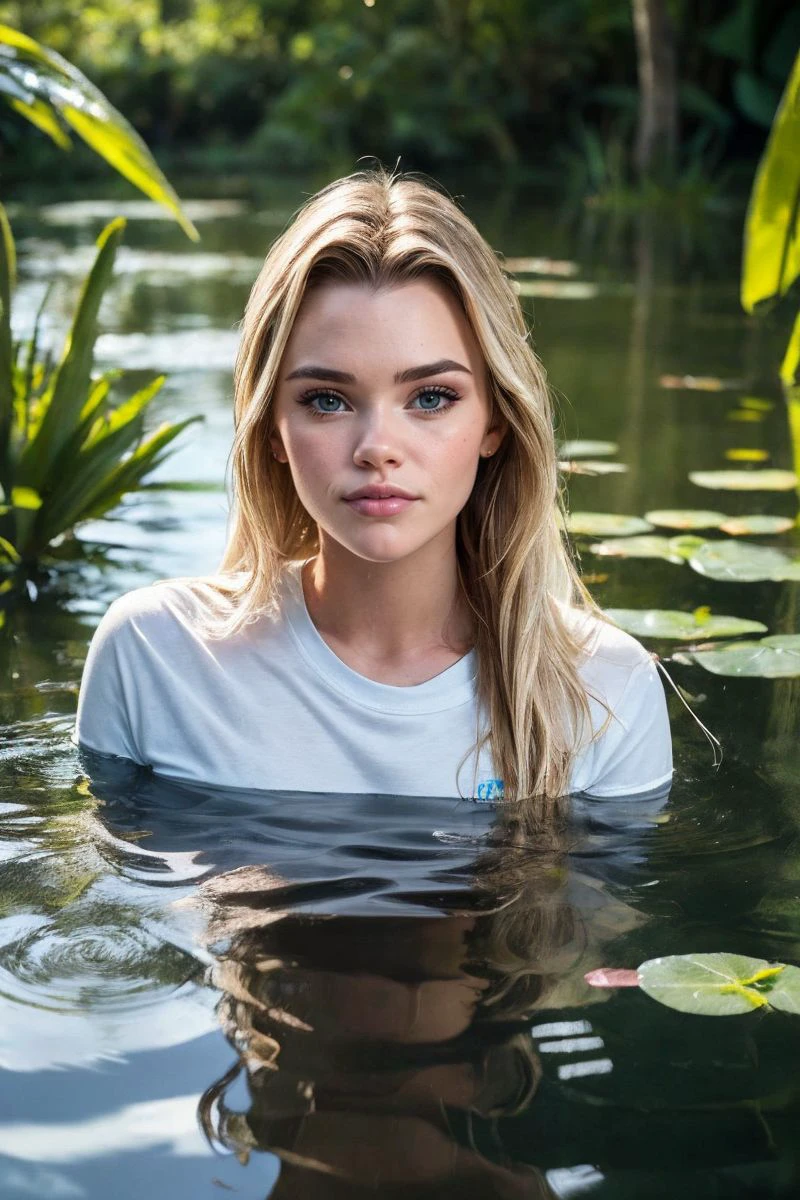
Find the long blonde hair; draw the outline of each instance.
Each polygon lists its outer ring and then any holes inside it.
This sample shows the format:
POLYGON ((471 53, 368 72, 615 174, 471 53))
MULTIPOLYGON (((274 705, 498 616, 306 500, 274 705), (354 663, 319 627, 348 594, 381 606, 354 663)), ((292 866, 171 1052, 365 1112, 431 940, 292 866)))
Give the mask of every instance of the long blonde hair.
POLYGON ((457 557, 461 586, 474 616, 479 695, 489 723, 476 731, 477 748, 488 742, 496 775, 504 780, 504 799, 566 795, 572 762, 583 729, 592 730, 588 699, 578 674, 578 657, 584 646, 564 611, 570 605, 603 617, 579 577, 564 533, 551 400, 543 367, 533 351, 519 301, 494 252, 454 202, 427 182, 381 169, 358 172, 331 183, 306 202, 270 250, 247 302, 235 370, 235 436, 232 452, 232 512, 227 545, 217 575, 187 582, 208 603, 200 624, 209 637, 229 637, 276 604, 280 575, 289 562, 313 557, 319 549, 317 528, 298 498, 289 472, 272 458, 269 440, 279 365, 307 289, 325 279, 367 283, 376 289, 430 276, 451 289, 463 308, 486 362, 492 406, 507 422, 507 433, 496 455, 481 460, 473 490, 457 522, 457 557))

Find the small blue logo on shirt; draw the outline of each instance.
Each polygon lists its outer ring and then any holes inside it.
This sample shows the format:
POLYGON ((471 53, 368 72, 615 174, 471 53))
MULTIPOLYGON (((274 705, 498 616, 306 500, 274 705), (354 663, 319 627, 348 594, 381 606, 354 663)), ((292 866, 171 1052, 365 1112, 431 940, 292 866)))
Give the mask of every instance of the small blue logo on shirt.
POLYGON ((477 787, 476 798, 481 801, 490 801, 502 798, 504 790, 504 784, 502 779, 488 779, 480 782, 477 787))

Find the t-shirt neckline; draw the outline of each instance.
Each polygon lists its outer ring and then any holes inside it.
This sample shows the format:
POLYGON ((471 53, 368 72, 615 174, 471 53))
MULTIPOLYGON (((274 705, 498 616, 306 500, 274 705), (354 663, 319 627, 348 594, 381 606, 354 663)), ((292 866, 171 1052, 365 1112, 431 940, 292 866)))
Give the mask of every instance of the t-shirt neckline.
POLYGON ((476 693, 477 657, 474 649, 437 675, 422 683, 408 686, 389 685, 372 680, 354 670, 338 657, 322 637, 310 617, 303 592, 301 573, 304 562, 291 562, 284 570, 282 609, 294 640, 305 660, 334 690, 365 707, 392 714, 424 714, 450 709, 474 700, 476 693))

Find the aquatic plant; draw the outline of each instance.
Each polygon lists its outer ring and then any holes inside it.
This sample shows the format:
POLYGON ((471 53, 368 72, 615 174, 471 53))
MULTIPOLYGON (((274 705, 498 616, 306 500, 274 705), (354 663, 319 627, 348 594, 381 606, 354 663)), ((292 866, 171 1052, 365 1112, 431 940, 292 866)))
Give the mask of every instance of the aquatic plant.
POLYGON ((660 957, 646 961, 635 970, 603 968, 587 973, 585 980, 590 986, 603 988, 638 987, 653 999, 675 1010, 695 1015, 723 1016, 740 1014, 763 1008, 795 1014, 800 1014, 800 969, 795 966, 729 953, 700 953, 660 957))
POLYGON ((59 54, 9 26, 0 24, 0 93, 13 109, 50 137, 63 150, 71 150, 72 144, 68 130, 74 131, 96 152, 145 194, 172 212, 186 234, 193 240, 199 240, 199 234, 182 209, 178 197, 156 164, 146 145, 133 128, 81 71, 59 54))
POLYGON ((167 447, 186 426, 203 418, 197 415, 176 423, 166 423, 145 435, 143 414, 164 383, 164 375, 155 378, 121 403, 114 403, 112 387, 122 372, 111 370, 95 377, 92 372, 99 306, 112 276, 115 254, 124 232, 125 222, 119 218, 107 225, 98 239, 96 259, 84 283, 60 357, 55 364, 40 354, 40 311, 31 337, 25 345, 12 341, 11 308, 15 274, 15 246, 5 211, 0 207, 0 571, 21 574, 33 567, 53 540, 72 531, 78 522, 101 516, 118 504, 124 495, 143 487, 144 477, 163 460, 167 447))

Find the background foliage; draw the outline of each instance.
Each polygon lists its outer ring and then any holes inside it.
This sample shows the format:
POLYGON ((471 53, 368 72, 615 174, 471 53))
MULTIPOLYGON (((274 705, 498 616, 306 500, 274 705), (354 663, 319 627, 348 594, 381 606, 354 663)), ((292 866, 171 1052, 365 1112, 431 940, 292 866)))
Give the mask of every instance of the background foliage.
MULTIPOLYGON (((222 161, 235 157, 300 168, 369 153, 429 169, 445 163, 558 171, 558 147, 585 145, 587 128, 603 139, 631 139, 636 113, 636 56, 629 0, 224 0, 97 0, 79 5, 66 0, 0 3, 0 20, 18 28, 73 60, 129 118, 153 150, 222 161)), ((675 0, 669 7, 675 30, 680 81, 682 151, 712 164, 723 158, 757 158, 800 40, 800 9, 789 0, 675 0)), ((36 152, 37 139, 2 112, 0 138, 17 170, 36 152)))

